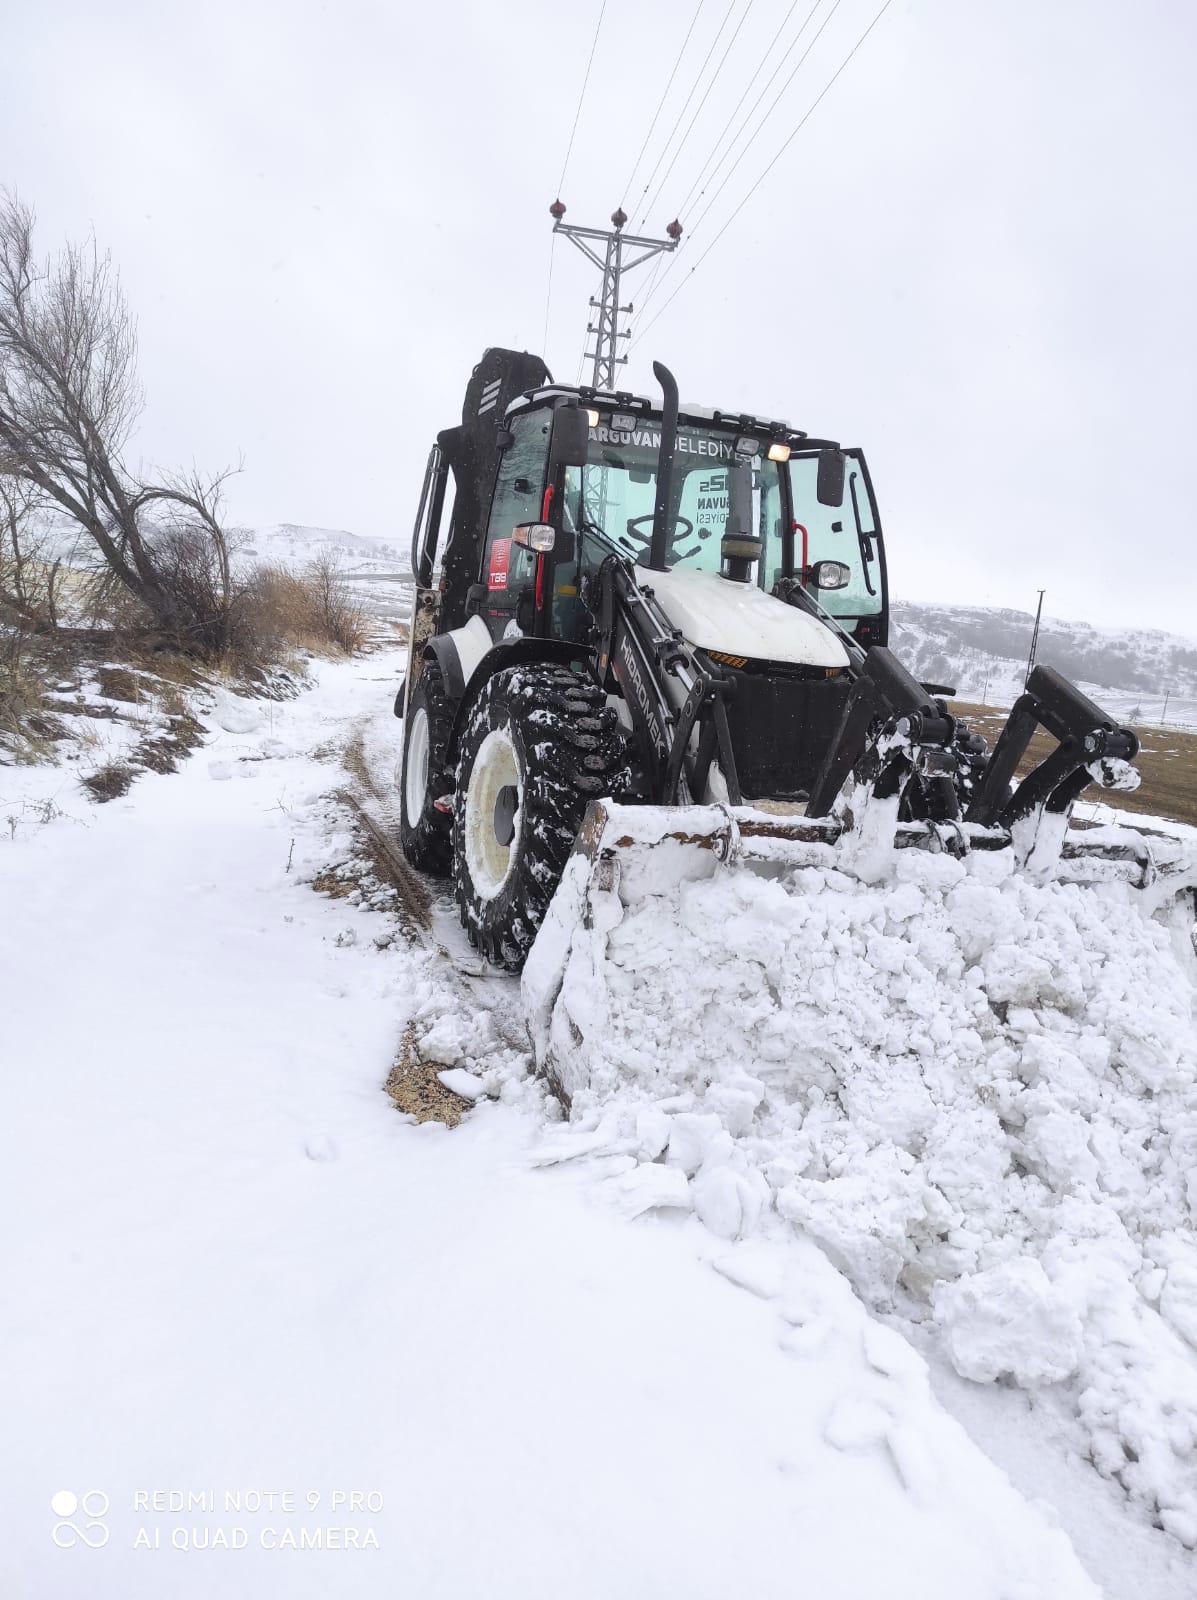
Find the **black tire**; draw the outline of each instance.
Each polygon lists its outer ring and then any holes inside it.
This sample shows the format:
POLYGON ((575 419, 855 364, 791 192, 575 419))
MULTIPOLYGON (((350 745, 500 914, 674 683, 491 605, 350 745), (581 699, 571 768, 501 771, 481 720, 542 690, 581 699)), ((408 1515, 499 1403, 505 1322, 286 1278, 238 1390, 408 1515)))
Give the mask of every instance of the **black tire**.
POLYGON ((588 802, 622 792, 628 776, 626 741, 600 687, 565 666, 535 665, 509 668, 489 679, 469 715, 461 741, 453 826, 453 876, 462 922, 472 943, 494 964, 519 972, 534 940, 576 838, 588 802))
POLYGON ((399 777, 401 843, 408 862, 419 871, 442 878, 449 875, 452 858, 451 817, 437 810, 434 803, 452 786, 446 767, 452 716, 439 663, 432 657, 425 661, 410 698, 404 721, 403 767, 399 777), (422 771, 418 779, 408 760, 413 757, 422 771))

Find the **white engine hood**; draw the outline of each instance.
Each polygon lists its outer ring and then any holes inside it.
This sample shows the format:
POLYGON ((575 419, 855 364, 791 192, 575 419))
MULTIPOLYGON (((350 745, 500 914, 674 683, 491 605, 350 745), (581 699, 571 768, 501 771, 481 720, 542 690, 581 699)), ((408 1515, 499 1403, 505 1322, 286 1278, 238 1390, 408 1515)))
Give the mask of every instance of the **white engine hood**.
POLYGON ((637 577, 642 585, 652 589, 670 622, 695 646, 735 656, 823 668, 844 668, 850 663, 844 644, 830 629, 808 613, 765 593, 754 584, 730 581, 714 573, 682 568, 663 572, 637 568, 637 577))

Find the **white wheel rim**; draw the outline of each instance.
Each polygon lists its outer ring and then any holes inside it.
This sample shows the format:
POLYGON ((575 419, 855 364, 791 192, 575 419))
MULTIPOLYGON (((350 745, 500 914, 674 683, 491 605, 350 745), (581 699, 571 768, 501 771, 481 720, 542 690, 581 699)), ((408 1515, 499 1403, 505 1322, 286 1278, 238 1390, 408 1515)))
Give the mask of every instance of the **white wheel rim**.
POLYGON ((405 799, 408 822, 413 826, 417 826, 422 816, 428 785, 430 739, 427 713, 423 706, 409 712, 411 721, 404 767, 404 779, 405 799))
POLYGON ((518 757, 509 732, 506 728, 491 731, 482 742, 470 772, 465 800, 464 835, 466 862, 475 891, 482 900, 492 900, 503 888, 511 874, 518 848, 522 818, 523 778, 518 757), (507 809, 511 790, 515 790, 515 808, 510 839, 501 838, 502 815, 507 809))

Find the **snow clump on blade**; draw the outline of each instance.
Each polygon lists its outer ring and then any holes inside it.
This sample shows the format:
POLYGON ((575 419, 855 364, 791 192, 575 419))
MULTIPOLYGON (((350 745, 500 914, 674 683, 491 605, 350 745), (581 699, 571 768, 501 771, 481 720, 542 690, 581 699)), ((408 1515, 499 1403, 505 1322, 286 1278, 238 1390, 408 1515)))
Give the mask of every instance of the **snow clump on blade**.
POLYGON ((642 897, 584 889, 580 863, 566 877, 527 967, 524 991, 541 1065, 569 1099, 574 1125, 607 1127, 624 1152, 674 1170, 689 1183, 691 1207, 713 1232, 729 1240, 791 1228, 815 1240, 870 1307, 923 1324, 965 1378, 1051 1388, 1081 1449, 1156 1524, 1197 1546, 1197 972, 1185 942, 1151 917, 1128 885, 1037 882, 1015 871, 1010 850, 955 857, 896 851, 886 876, 822 866, 776 869, 773 876, 723 869, 680 880, 661 874, 642 897))

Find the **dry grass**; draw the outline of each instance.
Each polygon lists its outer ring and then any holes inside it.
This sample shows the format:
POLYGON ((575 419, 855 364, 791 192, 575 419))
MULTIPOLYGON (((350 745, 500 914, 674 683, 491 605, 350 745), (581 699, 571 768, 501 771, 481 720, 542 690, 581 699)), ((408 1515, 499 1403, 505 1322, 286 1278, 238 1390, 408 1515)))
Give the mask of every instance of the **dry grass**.
POLYGON ((101 665, 96 670, 99 693, 105 698, 132 704, 141 704, 146 697, 142 679, 133 671, 123 666, 101 665))
POLYGON ((315 891, 333 899, 342 899, 347 897, 359 886, 358 879, 343 866, 326 866, 312 878, 311 885, 315 891))
POLYGON ((142 768, 162 774, 176 772, 180 759, 203 743, 204 731, 197 719, 187 712, 168 716, 168 731, 142 740, 133 758, 142 768))
POLYGON ((102 803, 121 797, 127 793, 137 775, 136 769, 126 763, 110 762, 98 768, 92 773, 80 780, 83 787, 89 791, 95 801, 102 803))
MULTIPOLYGON (((1141 788, 1130 794, 1110 794, 1093 785, 1084 792, 1082 801, 1108 801, 1121 810, 1167 818, 1197 826, 1197 735, 1165 729, 1136 727, 1142 746, 1136 765, 1142 776, 1141 788)), ((961 702, 952 702, 952 709, 985 736, 991 748, 1007 718, 1007 711, 983 709, 961 702)), ((1033 737, 1027 757, 1019 769, 1021 775, 1054 749, 1054 741, 1040 730, 1033 737)))
POLYGON ((469 1102, 446 1087, 437 1075, 444 1065, 421 1058, 415 1028, 409 1024, 402 1039, 399 1054, 384 1085, 385 1091, 400 1111, 413 1117, 420 1123, 431 1121, 441 1122, 451 1128, 456 1127, 470 1106, 469 1102))

